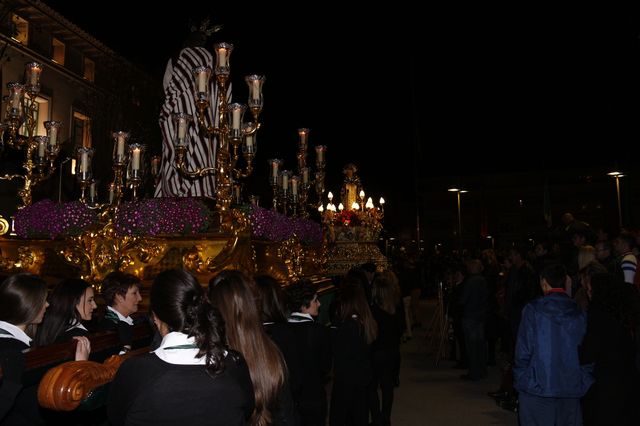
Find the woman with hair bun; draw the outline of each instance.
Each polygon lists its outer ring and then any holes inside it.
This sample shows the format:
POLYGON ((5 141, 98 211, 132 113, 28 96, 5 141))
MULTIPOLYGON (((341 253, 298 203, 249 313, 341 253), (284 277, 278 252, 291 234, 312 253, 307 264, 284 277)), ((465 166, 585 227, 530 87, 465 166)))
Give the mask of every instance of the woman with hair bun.
POLYGON ((127 359, 119 369, 111 387, 108 406, 108 416, 112 425, 207 425, 211 426, 246 425, 254 408, 253 389, 247 366, 241 355, 228 349, 226 345, 224 324, 218 312, 207 302, 202 288, 193 275, 181 269, 163 271, 155 279, 150 290, 150 309, 152 318, 162 338, 161 346, 152 353, 127 359))

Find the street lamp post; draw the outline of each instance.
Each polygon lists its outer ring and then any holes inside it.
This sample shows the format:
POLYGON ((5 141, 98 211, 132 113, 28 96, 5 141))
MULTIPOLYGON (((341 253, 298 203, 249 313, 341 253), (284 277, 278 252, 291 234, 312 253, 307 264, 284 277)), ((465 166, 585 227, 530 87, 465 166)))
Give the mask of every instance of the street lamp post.
POLYGON ((449 192, 455 192, 457 196, 457 202, 458 224, 458 229, 459 247, 461 251, 462 249, 462 232, 461 209, 461 199, 460 194, 462 193, 466 193, 467 191, 465 190, 453 187, 448 189, 449 192))
POLYGON ((614 178, 616 183, 617 204, 619 224, 620 230, 623 227, 622 216, 621 202, 620 187, 619 179, 625 175, 622 172, 618 171, 613 171, 608 173, 608 175, 614 178))

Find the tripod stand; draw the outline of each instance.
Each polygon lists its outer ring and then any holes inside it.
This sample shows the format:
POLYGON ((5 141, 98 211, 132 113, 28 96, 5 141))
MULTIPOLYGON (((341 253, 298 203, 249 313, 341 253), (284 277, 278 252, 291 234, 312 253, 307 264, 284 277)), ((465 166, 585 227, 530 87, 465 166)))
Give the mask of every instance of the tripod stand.
POLYGON ((443 284, 441 281, 438 286, 438 293, 436 307, 427 329, 427 334, 429 353, 431 353, 437 342, 438 345, 435 354, 435 366, 439 366, 439 361, 446 356, 447 348, 447 341, 449 329, 448 312, 448 306, 444 306, 443 284))

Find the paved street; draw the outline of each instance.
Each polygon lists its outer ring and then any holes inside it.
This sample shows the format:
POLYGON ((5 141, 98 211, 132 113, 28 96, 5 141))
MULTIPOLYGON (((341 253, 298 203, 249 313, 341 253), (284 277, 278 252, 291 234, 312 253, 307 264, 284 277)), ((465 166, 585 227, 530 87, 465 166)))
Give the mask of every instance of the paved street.
MULTIPOLYGON (((432 300, 423 300, 420 305, 421 327, 414 329, 412 339, 402 345, 402 359, 400 379, 400 386, 396 390, 391 422, 395 426, 438 426, 442 425, 469 426, 497 425, 504 426, 517 426, 517 414, 498 407, 493 399, 487 396, 487 392, 498 388, 500 381, 500 373, 498 367, 489 367, 489 377, 477 382, 462 381, 459 376, 467 371, 452 368, 454 361, 442 360, 435 366, 436 356, 427 347, 430 339, 425 338, 437 304, 432 300)), ((439 341, 435 338, 434 349, 439 346, 439 341)))

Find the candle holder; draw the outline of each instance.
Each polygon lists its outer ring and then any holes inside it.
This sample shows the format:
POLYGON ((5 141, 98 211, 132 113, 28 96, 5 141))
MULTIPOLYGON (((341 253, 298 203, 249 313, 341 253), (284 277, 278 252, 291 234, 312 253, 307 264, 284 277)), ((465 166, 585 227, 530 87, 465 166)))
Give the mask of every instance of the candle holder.
POLYGON ((158 185, 160 178, 160 176, 161 156, 157 155, 151 157, 151 163, 150 172, 153 180, 154 186, 154 187, 158 185))
POLYGON ((273 206, 273 211, 277 212, 278 199, 279 179, 280 176, 279 169, 283 163, 283 161, 279 159, 269 159, 268 162, 270 167, 270 171, 269 182, 272 187, 273 193, 273 200, 272 198, 273 206))
POLYGON ((132 190, 132 199, 137 199, 138 195, 137 191, 143 181, 144 173, 144 157, 145 149, 144 145, 137 143, 132 143, 128 148, 130 160, 127 169, 127 184, 132 190))
POLYGON ((129 143, 130 133, 123 131, 116 131, 111 134, 114 141, 113 152, 113 161, 112 166, 114 173, 114 179, 109 188, 109 204, 116 207, 121 203, 125 181, 125 172, 128 166, 130 154, 129 143))
POLYGON ((30 205, 32 201, 32 187, 52 176, 55 171, 55 160, 59 154, 58 131, 62 124, 58 121, 46 121, 44 125, 48 136, 36 136, 38 105, 36 99, 40 90, 40 76, 43 68, 42 64, 35 62, 26 63, 25 69, 26 83, 11 82, 6 85, 9 92, 7 99, 6 119, 0 128, 0 140, 4 140, 6 146, 13 149, 25 149, 25 159, 23 164, 24 174, 15 174, 0 176, 2 180, 23 179, 23 186, 18 192, 21 202, 20 208, 30 205), (19 134, 23 125, 25 134, 19 134))
MULTIPOLYGON (((184 178, 195 179, 214 174, 216 187, 216 208, 220 211, 228 210, 233 199, 233 186, 238 180, 251 176, 253 169, 252 163, 255 156, 255 134, 261 125, 258 120, 263 107, 262 87, 265 80, 264 76, 253 75, 247 76, 245 80, 249 88, 249 93, 247 106, 236 103, 229 103, 228 95, 230 67, 229 60, 234 45, 226 43, 219 43, 213 46, 216 54, 216 65, 213 70, 209 67, 201 66, 193 69, 196 85, 195 95, 198 127, 210 137, 215 136, 215 166, 191 169, 187 168, 186 144, 176 141, 176 167, 184 178), (207 124, 207 112, 211 102, 217 102, 218 113, 217 123, 207 124), (210 100, 209 83, 212 74, 214 75, 218 94, 217 100, 210 100), (239 154, 237 149, 241 145, 246 164, 244 168, 238 167, 239 154), (243 114, 248 107, 254 120, 243 124, 243 114), (254 137, 247 141, 248 136, 254 137)), ((185 126, 191 122, 183 115, 181 119, 185 119, 185 126)), ((180 126, 176 126, 179 134, 180 126)))
POLYGON ((94 152, 93 148, 85 147, 78 147, 76 150, 76 176, 81 188, 81 192, 80 201, 87 205, 86 190, 93 182, 92 163, 92 159, 94 152))
POLYGON ((324 182, 325 178, 325 156, 327 147, 323 145, 319 145, 315 147, 316 153, 316 170, 314 183, 315 185, 315 189, 318 196, 318 203, 321 204, 323 195, 325 190, 324 182))

